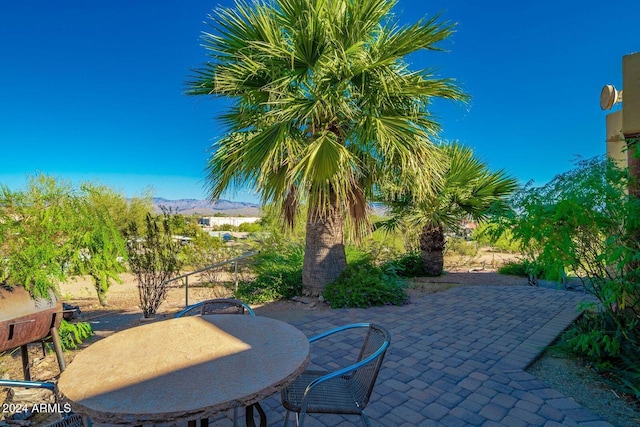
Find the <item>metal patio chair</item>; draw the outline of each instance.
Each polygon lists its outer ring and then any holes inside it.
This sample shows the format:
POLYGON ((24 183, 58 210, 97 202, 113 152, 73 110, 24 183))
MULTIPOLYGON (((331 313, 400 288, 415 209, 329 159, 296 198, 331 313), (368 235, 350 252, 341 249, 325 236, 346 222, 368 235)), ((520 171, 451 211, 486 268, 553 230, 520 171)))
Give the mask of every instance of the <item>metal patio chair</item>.
MULTIPOLYGON (((91 423, 90 419, 74 413, 63 413, 61 419, 46 425, 45 427, 90 427, 91 423)), ((55 393, 55 387, 54 383, 48 382, 29 381, 19 380, 6 380, 0 379, 0 387, 10 387, 33 388, 38 388, 50 390, 56 397, 57 401, 57 396, 55 393)))
POLYGON ((254 312, 249 305, 237 299, 227 298, 220 298, 207 300, 191 305, 187 307, 175 315, 176 318, 185 316, 217 314, 245 314, 245 312, 250 315, 255 316, 254 312))
POLYGON ((310 343, 314 342, 335 334, 358 328, 368 328, 357 361, 349 366, 331 372, 311 370, 306 371, 295 380, 293 384, 282 390, 281 395, 282 404, 287 411, 284 424, 287 427, 290 412, 296 412, 296 425, 300 427, 304 425, 305 417, 307 413, 322 413, 359 415, 364 426, 370 426, 369 419, 364 410, 368 403, 385 354, 390 342, 390 334, 384 327, 367 323, 361 323, 343 326, 333 329, 309 339, 310 343))
MULTIPOLYGON (((237 299, 227 298, 217 298, 203 301, 189 306, 184 309, 175 315, 175 318, 187 316, 226 314, 238 314, 242 315, 246 313, 252 316, 256 315, 250 306, 242 301, 237 299)), ((246 408, 246 417, 253 417, 253 411, 254 407, 258 411, 261 421, 260 426, 266 425, 266 415, 259 403, 246 408)), ((233 426, 237 427, 238 423, 238 407, 234 408, 234 415, 233 426)), ((201 427, 208 427, 208 419, 201 419, 201 427)), ((191 422, 188 427, 195 427, 195 423, 191 422)))

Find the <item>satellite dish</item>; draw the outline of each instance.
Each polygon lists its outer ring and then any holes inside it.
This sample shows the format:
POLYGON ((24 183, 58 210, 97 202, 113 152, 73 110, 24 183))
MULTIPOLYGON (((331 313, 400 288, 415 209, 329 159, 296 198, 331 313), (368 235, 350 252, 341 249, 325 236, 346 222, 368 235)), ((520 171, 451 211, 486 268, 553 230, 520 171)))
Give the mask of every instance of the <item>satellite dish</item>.
POLYGON ((600 100, 600 106, 602 110, 608 110, 612 108, 614 104, 622 102, 622 91, 617 91, 613 85, 605 85, 601 91, 600 100))

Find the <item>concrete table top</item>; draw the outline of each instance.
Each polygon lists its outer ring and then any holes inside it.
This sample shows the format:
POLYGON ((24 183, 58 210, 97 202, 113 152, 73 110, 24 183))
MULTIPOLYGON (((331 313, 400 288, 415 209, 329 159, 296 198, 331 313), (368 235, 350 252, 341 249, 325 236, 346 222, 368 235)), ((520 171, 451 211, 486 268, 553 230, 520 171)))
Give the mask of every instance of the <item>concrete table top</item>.
POLYGON ((286 323, 266 317, 234 315, 211 315, 178 318, 141 326, 119 332, 93 344, 77 355, 70 365, 60 376, 58 387, 62 399, 71 403, 74 411, 91 418, 94 423, 115 424, 139 424, 201 419, 234 407, 247 406, 260 401, 292 382, 305 368, 309 362, 309 345, 306 336, 296 328, 286 323))

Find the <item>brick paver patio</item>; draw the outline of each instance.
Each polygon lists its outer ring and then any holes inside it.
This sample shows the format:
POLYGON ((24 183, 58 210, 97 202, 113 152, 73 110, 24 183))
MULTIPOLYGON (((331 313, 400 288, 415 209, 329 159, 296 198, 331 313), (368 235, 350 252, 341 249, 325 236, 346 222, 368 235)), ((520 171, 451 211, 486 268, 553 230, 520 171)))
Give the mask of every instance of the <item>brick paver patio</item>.
MULTIPOLYGON (((586 426, 612 426, 575 402, 524 371, 555 338, 578 316, 577 304, 586 297, 580 293, 521 286, 456 287, 447 291, 424 296, 420 300, 402 307, 384 307, 365 309, 344 309, 311 313, 302 320, 292 323, 309 336, 347 323, 369 322, 381 324, 391 332, 392 340, 367 411, 373 426, 586 426)), ((352 345, 348 343, 334 343, 328 348, 313 347, 312 361, 342 363, 352 345)), ((312 414, 304 424, 310 427, 360 425, 359 417, 312 414)), ((272 426, 282 426, 285 412, 280 403, 278 394, 261 403, 272 426)), ((229 425, 230 420, 224 418, 213 425, 229 425)))
MULTIPOLYGON (((566 396, 524 371, 578 316, 577 304, 587 298, 584 293, 524 286, 473 286, 456 288, 424 296, 402 307, 381 307, 366 309, 310 310, 307 315, 291 322, 309 337, 332 328, 350 323, 367 322, 380 324, 391 332, 391 345, 387 353, 370 402, 366 410, 373 426, 395 427, 424 426, 569 426, 598 427, 611 425, 566 396)), ((343 341, 333 341, 321 346, 316 343, 312 346, 312 361, 322 366, 334 367, 347 365, 358 352, 349 335, 341 335, 343 341)), ((305 418, 307 427, 361 425, 358 416, 321 415, 313 414, 305 418)), ((285 413, 278 393, 261 403, 267 414, 270 426, 282 426, 285 413)), ((211 427, 231 426, 232 411, 211 421, 211 427)), ((102 319, 94 328, 112 330, 107 319, 102 319)))

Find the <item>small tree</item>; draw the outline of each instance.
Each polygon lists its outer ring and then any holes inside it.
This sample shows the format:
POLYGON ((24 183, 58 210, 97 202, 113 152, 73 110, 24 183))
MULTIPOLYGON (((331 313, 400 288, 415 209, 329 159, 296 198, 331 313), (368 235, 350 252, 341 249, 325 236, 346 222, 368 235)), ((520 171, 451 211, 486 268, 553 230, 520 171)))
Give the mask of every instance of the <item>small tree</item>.
POLYGON ((81 249, 77 262, 78 272, 91 276, 101 306, 107 306, 107 293, 112 281, 122 283, 119 274, 125 271, 124 259, 126 255, 125 242, 112 215, 112 210, 108 209, 116 200, 119 205, 127 206, 126 199, 121 195, 106 187, 86 183, 82 188, 82 196, 77 201, 77 214, 74 219, 81 249))
POLYGON ((121 235, 125 235, 131 221, 135 221, 139 228, 143 227, 146 214, 153 211, 152 195, 148 190, 140 196, 132 197, 125 197, 123 194, 103 185, 90 184, 83 185, 84 192, 88 195, 92 205, 96 208, 102 210, 106 210, 118 229, 121 235))
POLYGON ((164 211, 160 217, 148 213, 145 218, 144 229, 141 233, 136 223, 131 222, 127 232, 127 240, 126 244, 130 270, 137 278, 141 310, 142 309, 144 318, 154 317, 161 303, 166 299, 168 288, 167 281, 178 274, 182 265, 182 261, 179 256, 181 248, 180 243, 174 240, 172 236, 172 216, 168 211, 164 211))
POLYGON ((11 286, 16 285, 24 286, 33 296, 47 296, 50 289, 57 291, 59 283, 73 274, 88 274, 93 278, 100 303, 106 305, 106 293, 112 280, 120 281, 118 274, 125 270, 121 260, 126 254, 123 238, 114 219, 112 207, 116 201, 126 207, 127 203, 125 198, 107 187, 90 184, 84 184, 78 189, 67 183, 45 175, 36 175, 30 179, 26 190, 13 191, 4 186, 0 188, 0 275, 0 283, 11 286))
POLYGON ((57 292, 59 283, 67 277, 70 265, 77 259, 78 250, 76 230, 73 226, 75 195, 70 184, 57 181, 52 177, 40 175, 30 178, 26 190, 13 191, 4 186, 0 186, 0 256, 3 266, 0 270, 4 275, 0 278, 0 284, 10 286, 22 286, 35 297, 48 297, 50 289, 57 292))
MULTIPOLYGON (((104 194, 116 194, 107 188, 86 184, 80 191, 67 182, 57 180, 53 177, 41 174, 31 177, 25 189, 13 191, 4 186, 0 186, 0 286, 22 286, 35 297, 48 297, 51 290, 59 294, 58 284, 76 273, 88 274, 93 277, 100 302, 106 305, 106 293, 111 279, 119 280, 118 273, 124 270, 118 258, 124 255, 124 242, 108 210, 102 208, 94 196, 104 194)), ((63 347, 72 348, 92 333, 89 323, 68 324, 63 320, 59 331, 63 347)))

